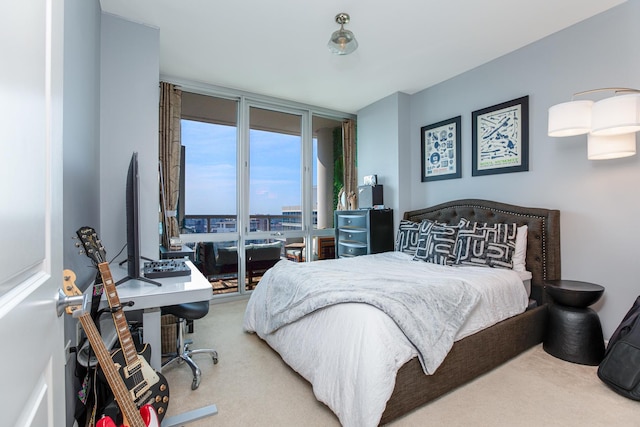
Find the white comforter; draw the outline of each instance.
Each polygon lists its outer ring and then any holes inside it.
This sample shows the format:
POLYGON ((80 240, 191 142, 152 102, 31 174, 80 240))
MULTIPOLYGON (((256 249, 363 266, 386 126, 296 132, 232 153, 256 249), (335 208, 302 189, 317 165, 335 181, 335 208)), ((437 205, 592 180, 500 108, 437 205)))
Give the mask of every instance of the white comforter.
MULTIPOLYGON (((271 282, 277 277, 270 270, 263 278, 250 298, 245 315, 244 330, 255 332, 282 356, 283 360, 310 382, 317 398, 331 408, 344 426, 374 426, 378 424, 395 384, 396 373, 401 366, 419 353, 392 318, 379 309, 367 303, 341 303, 319 309, 289 324, 274 329, 267 307, 273 298, 271 290, 278 288, 287 293, 287 288, 271 282)), ((518 274, 510 270, 475 267, 447 267, 412 260, 411 256, 397 252, 358 257, 355 263, 361 271, 375 272, 380 277, 393 277, 394 273, 403 278, 410 272, 416 285, 433 282, 435 277, 448 282, 463 282, 481 296, 460 328, 456 326, 455 339, 460 339, 525 310, 528 300, 525 289, 518 274)), ((393 292, 393 282, 386 278, 385 285, 389 293, 393 292)), ((350 274, 343 275, 347 280, 359 274, 350 268, 350 274)), ((348 258, 331 262, 348 263, 348 258)))

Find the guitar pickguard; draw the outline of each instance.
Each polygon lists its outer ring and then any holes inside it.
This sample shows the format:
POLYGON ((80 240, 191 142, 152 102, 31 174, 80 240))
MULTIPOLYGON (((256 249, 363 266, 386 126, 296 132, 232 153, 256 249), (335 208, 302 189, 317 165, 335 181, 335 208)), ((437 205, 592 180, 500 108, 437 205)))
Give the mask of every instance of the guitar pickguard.
POLYGON ((133 400, 139 409, 146 404, 151 404, 154 408, 160 420, 162 420, 166 412, 169 401, 169 389, 167 380, 163 375, 157 372, 149 365, 148 360, 151 350, 149 346, 145 344, 140 352, 138 352, 139 369, 134 373, 128 371, 124 356, 120 348, 112 352, 111 356, 117 368, 119 374, 122 378, 133 400))

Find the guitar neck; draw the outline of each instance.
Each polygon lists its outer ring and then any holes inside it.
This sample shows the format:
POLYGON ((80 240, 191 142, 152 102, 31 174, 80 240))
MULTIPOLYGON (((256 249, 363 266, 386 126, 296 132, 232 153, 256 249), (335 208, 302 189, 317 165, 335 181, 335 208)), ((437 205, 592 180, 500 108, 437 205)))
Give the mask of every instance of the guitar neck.
POLYGON ((78 317, 100 364, 110 387, 124 416, 125 420, 124 425, 131 427, 147 427, 131 398, 128 390, 117 370, 111 358, 93 321, 88 313, 84 313, 78 317))
POLYGON ((115 284, 112 277, 109 266, 107 262, 98 263, 98 268, 102 277, 103 284, 107 300, 109 305, 112 310, 112 315, 122 350, 127 366, 130 367, 140 362, 137 355, 137 350, 133 341, 118 295, 115 284))

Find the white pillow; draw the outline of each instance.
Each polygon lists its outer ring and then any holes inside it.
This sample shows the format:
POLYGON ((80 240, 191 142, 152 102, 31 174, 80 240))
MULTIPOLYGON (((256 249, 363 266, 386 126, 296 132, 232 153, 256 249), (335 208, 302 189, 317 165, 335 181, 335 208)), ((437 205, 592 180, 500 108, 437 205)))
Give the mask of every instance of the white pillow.
POLYGON ((525 265, 527 244, 528 226, 524 225, 517 228, 516 235, 515 250, 512 259, 513 265, 512 269, 515 271, 523 272, 527 270, 525 265))

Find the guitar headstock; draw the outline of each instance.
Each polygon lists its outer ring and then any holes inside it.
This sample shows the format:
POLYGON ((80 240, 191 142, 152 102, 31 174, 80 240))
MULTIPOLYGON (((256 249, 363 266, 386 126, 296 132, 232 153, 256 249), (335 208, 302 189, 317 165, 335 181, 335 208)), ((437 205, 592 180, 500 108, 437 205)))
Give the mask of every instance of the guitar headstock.
MULTIPOLYGON (((83 295, 79 288, 75 285, 76 275, 72 270, 66 269, 63 272, 63 286, 62 290, 65 295, 69 297, 72 296, 79 296, 83 295)), ((65 308, 65 312, 72 315, 76 312, 83 309, 82 303, 77 305, 70 305, 65 308)))
POLYGON ((83 226, 75 232, 82 243, 76 245, 83 247, 84 252, 96 265, 106 261, 106 252, 94 228, 83 226))

